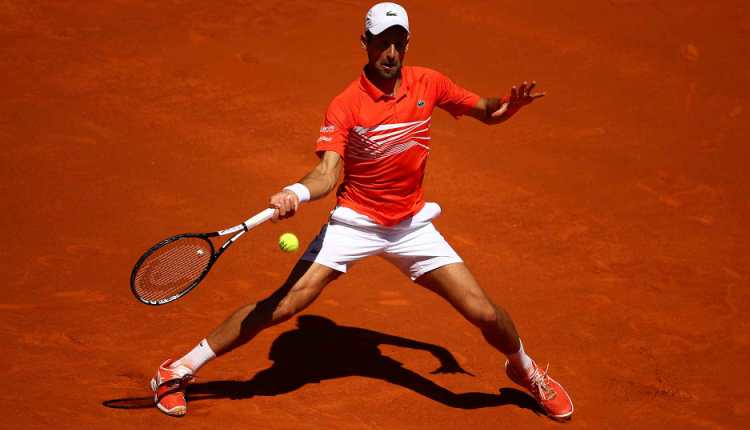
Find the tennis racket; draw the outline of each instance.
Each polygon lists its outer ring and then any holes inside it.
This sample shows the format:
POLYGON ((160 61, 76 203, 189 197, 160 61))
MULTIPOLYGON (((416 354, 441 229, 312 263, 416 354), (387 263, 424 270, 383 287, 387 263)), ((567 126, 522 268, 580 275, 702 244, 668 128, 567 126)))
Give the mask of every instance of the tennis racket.
POLYGON ((140 257, 132 270, 130 281, 131 290, 138 300, 147 305, 162 305, 181 298, 193 289, 203 280, 219 257, 240 237, 249 230, 272 218, 275 209, 267 208, 242 223, 227 229, 209 233, 186 233, 167 238, 153 246, 140 257), (217 249, 211 239, 216 237, 232 235, 217 249))

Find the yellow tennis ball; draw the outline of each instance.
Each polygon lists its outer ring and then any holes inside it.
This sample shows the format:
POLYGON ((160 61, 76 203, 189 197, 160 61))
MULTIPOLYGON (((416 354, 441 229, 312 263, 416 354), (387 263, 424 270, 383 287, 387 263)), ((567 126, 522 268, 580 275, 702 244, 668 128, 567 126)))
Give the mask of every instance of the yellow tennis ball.
POLYGON ((293 252, 298 250, 299 246, 299 241, 297 237, 292 233, 283 233, 279 238, 279 246, 282 251, 287 252, 293 252))

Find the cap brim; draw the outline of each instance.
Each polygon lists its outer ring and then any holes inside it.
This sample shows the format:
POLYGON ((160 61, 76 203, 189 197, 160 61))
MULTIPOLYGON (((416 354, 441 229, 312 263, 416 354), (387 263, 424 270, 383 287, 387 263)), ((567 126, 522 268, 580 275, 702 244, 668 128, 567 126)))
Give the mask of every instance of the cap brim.
POLYGON ((408 28, 406 27, 401 23, 391 22, 393 23, 382 23, 384 24, 374 26, 367 30, 372 34, 377 35, 381 33, 389 28, 394 26, 398 26, 404 29, 407 33, 408 34, 410 33, 408 28))

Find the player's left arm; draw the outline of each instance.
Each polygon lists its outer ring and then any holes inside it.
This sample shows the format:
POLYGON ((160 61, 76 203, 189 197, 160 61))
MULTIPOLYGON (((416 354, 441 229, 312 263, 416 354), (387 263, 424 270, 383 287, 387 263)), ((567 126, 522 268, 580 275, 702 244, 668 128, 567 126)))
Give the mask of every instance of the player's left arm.
POLYGON ((544 96, 545 92, 533 92, 536 85, 535 80, 530 83, 525 81, 521 85, 511 87, 510 97, 493 98, 481 97, 474 106, 467 111, 466 115, 470 116, 486 124, 492 125, 501 123, 507 120, 514 114, 523 107, 544 96))

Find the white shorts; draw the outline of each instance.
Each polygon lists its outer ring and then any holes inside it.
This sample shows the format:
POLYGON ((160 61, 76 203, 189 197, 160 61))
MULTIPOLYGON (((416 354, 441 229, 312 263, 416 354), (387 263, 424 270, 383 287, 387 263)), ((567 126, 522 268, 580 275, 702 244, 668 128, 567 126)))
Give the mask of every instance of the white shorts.
POLYGON ((391 262, 413 280, 430 271, 451 263, 459 263, 463 261, 431 223, 442 211, 437 203, 426 203, 423 209, 412 217, 392 227, 387 227, 376 224, 369 218, 346 207, 337 207, 331 214, 329 221, 305 251, 302 260, 314 262, 344 273, 355 262, 368 256, 379 255, 391 262))

